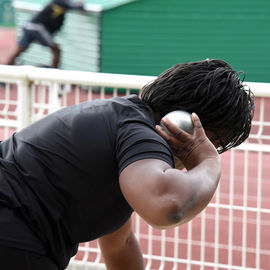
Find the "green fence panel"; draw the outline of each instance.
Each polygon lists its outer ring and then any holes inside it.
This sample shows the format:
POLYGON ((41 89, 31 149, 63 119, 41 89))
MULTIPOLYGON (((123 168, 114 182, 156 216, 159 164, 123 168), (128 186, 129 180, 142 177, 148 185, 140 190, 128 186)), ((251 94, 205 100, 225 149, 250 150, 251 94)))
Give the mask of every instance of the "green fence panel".
POLYGON ((0 26, 5 27, 12 27, 15 25, 14 20, 14 10, 12 6, 12 1, 10 0, 0 0, 0 26))

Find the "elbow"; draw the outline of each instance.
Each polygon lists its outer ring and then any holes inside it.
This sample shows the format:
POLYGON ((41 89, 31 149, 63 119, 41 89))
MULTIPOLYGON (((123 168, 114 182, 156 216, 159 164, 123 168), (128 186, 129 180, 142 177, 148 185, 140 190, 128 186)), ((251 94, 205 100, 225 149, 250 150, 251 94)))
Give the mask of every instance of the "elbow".
POLYGON ((171 228, 176 226, 187 222, 187 217, 190 211, 193 207, 196 199, 196 195, 197 191, 193 188, 185 188, 181 187, 181 192, 176 192, 176 188, 169 190, 165 188, 159 193, 155 200, 155 205, 152 209, 151 214, 151 220, 150 225, 156 228, 165 229, 171 228), (158 200, 158 204, 156 203, 158 200))
POLYGON ((190 220, 189 215, 192 210, 194 206, 194 198, 188 198, 188 199, 184 201, 179 201, 171 204, 170 211, 168 211, 167 215, 167 219, 173 227, 174 226, 184 224, 190 220))
POLYGON ((170 224, 175 226, 176 225, 183 223, 184 217, 185 216, 184 211, 185 213, 184 208, 185 208, 183 202, 179 200, 172 200, 168 209, 167 214, 166 212, 166 217, 168 221, 170 224))
POLYGON ((164 204, 164 200, 163 199, 163 204, 161 203, 156 211, 152 212, 151 220, 148 220, 148 223, 153 227, 159 229, 168 229, 184 223, 184 206, 179 201, 168 199, 164 204))
POLYGON ((171 228, 188 222, 200 213, 208 204, 212 197, 212 194, 208 193, 203 196, 198 196, 198 192, 194 191, 193 193, 188 196, 184 196, 180 199, 175 198, 168 200, 166 206, 160 211, 160 215, 163 215, 163 218, 160 220, 164 223, 157 224, 154 227, 165 229, 163 228, 171 228))
POLYGON ((172 225, 178 225, 183 223, 184 219, 184 214, 182 210, 177 211, 168 213, 168 216, 167 217, 169 221, 170 221, 172 225))
POLYGON ((158 201, 160 202, 159 206, 156 209, 156 217, 162 217, 155 220, 153 226, 159 228, 169 228, 177 226, 188 222, 200 213, 208 204, 212 198, 215 192, 220 176, 220 172, 214 175, 206 173, 200 175, 195 178, 189 178, 188 181, 182 181, 180 188, 177 182, 173 187, 161 189, 163 190, 159 195, 158 201))

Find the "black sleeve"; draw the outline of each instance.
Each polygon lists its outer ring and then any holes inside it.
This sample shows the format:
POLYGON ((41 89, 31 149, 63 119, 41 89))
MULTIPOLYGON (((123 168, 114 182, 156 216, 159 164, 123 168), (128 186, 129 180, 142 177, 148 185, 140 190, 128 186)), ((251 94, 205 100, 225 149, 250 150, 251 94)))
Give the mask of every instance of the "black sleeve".
POLYGON ((170 166, 174 167, 174 162, 172 152, 167 144, 160 135, 148 126, 141 123, 132 122, 134 123, 127 123, 118 129, 118 133, 116 145, 116 157, 118 162, 119 174, 125 167, 134 162, 143 159, 159 159, 164 161, 170 165, 170 166))

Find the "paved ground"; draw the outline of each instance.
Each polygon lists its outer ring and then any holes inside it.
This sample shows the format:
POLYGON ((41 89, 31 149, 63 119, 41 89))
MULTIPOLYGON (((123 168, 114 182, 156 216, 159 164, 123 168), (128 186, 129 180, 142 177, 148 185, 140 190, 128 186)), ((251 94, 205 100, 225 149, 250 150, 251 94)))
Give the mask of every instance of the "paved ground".
POLYGON ((4 64, 7 60, 9 56, 14 50, 16 45, 15 38, 15 32, 13 28, 0 28, 0 64, 4 64))

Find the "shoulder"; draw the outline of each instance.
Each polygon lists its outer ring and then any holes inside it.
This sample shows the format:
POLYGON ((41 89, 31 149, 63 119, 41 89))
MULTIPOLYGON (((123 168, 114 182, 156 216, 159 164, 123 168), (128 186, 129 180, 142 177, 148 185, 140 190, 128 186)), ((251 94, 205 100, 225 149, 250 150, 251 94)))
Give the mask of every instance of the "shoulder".
POLYGON ((136 161, 144 159, 156 159, 164 161, 174 167, 173 155, 170 148, 166 142, 158 133, 155 128, 155 121, 154 116, 149 107, 138 100, 128 107, 121 115, 117 132, 115 145, 116 147, 116 155, 118 162, 120 172, 128 165, 136 161))
POLYGON ((147 125, 148 127, 153 128, 155 125, 155 121, 153 112, 147 104, 143 103, 137 95, 131 95, 125 97, 119 98, 115 98, 114 101, 114 105, 115 109, 119 114, 119 122, 120 126, 124 126, 125 124, 134 123, 147 125))

